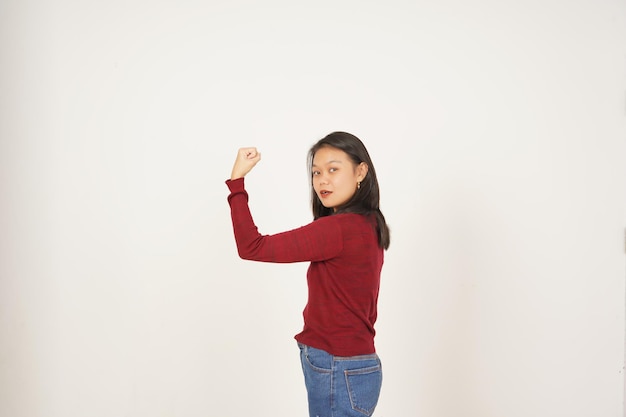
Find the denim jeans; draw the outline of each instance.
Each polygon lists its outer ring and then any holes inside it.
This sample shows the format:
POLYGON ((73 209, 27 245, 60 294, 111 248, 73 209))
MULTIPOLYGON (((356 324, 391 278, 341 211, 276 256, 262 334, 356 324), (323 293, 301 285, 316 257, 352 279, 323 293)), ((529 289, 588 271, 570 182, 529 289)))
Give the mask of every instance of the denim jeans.
POLYGON ((298 343, 302 367, 308 396, 309 412, 310 417, 355 417, 372 416, 378 401, 382 382, 382 369, 381 362, 377 354, 372 354, 348 357, 341 357, 332 355, 322 350, 317 349, 298 343))

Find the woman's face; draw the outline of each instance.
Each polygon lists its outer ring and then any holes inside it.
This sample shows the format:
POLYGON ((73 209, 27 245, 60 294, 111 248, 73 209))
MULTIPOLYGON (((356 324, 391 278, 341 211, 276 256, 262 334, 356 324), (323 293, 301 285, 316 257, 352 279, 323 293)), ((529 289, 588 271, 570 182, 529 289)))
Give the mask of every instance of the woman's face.
POLYGON ((326 207, 336 209, 347 202, 355 193, 357 189, 357 184, 363 180, 367 172, 367 166, 364 162, 356 166, 347 154, 342 150, 329 146, 325 146, 316 151, 313 158, 312 165, 312 183, 315 191, 322 204, 326 207))

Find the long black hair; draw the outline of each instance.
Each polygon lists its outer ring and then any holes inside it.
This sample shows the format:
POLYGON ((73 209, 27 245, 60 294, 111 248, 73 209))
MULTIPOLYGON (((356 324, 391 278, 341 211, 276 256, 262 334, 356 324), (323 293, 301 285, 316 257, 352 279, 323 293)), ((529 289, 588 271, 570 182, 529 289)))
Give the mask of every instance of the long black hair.
POLYGON ((327 135, 312 146, 308 153, 308 168, 311 173, 314 155, 320 149, 324 147, 336 148, 345 152, 356 166, 362 163, 366 164, 368 168, 367 173, 353 197, 343 205, 335 209, 325 207, 321 202, 316 193, 311 178, 311 195, 312 211, 314 219, 330 215, 348 212, 375 216, 379 244, 384 250, 388 249, 390 242, 390 235, 389 228, 379 206, 380 195, 377 177, 372 161, 365 146, 359 138, 347 132, 336 131, 327 135))

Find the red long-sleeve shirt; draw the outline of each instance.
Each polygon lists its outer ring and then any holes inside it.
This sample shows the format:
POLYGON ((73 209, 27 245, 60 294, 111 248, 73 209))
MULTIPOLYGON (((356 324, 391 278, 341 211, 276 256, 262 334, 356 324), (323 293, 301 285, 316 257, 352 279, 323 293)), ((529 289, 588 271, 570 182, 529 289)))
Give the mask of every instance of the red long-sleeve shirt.
POLYGON ((375 218, 353 213, 338 214, 322 217, 300 228, 272 235, 260 235, 248 207, 248 195, 244 187, 244 178, 225 181, 230 190, 229 201, 234 233, 239 255, 242 259, 276 263, 311 262, 307 272, 308 292, 308 302, 303 312, 304 322, 303 330, 294 337, 299 342, 325 351, 337 356, 351 356, 374 353, 374 327, 377 317, 377 304, 381 272, 385 251, 378 245, 375 218))

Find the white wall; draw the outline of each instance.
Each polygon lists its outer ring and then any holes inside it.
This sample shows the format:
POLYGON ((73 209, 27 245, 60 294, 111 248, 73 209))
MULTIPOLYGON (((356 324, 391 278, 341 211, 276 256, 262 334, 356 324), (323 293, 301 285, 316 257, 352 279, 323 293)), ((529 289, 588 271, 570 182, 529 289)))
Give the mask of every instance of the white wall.
POLYGON ((382 187, 382 208, 392 228, 392 245, 387 254, 380 299, 377 343, 386 374, 377 416, 622 417, 624 382, 626 174, 626 4, 621 1, 406 1, 264 2, 7 0, 0 5, 0 415, 13 417, 306 416, 306 399, 293 335, 299 331, 306 296, 305 265, 270 265, 242 261, 236 256, 224 186, 238 146, 256 145, 264 159, 247 180, 253 212, 263 234, 303 225, 310 220, 305 158, 309 145, 332 130, 347 130, 360 136, 371 150, 382 187))

